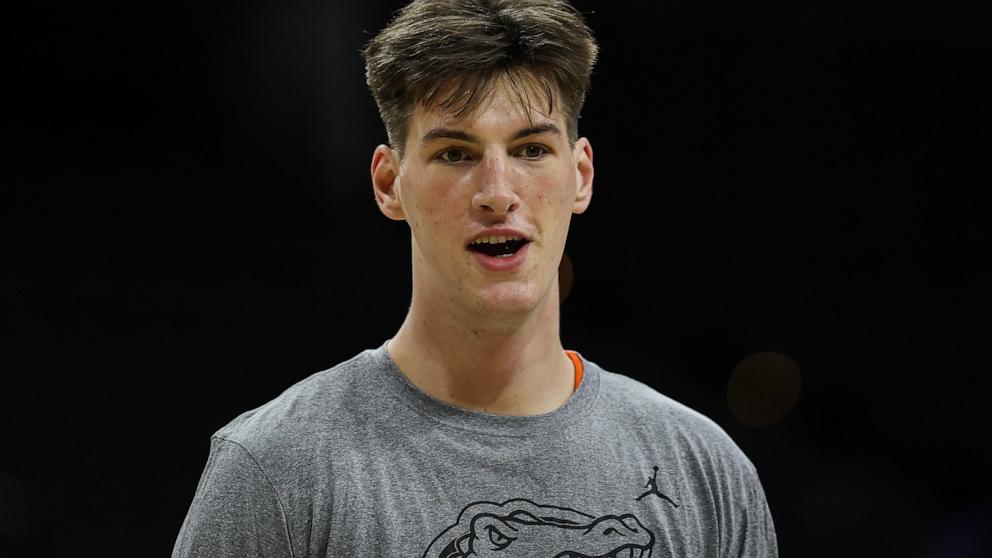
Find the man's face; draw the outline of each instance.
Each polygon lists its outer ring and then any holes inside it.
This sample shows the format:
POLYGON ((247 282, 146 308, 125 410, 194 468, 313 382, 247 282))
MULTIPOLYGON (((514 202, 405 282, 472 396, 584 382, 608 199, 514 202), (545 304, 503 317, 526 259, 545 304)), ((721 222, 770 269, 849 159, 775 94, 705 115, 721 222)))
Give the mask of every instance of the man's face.
POLYGON ((591 147, 584 137, 570 148, 563 115, 555 108, 550 115, 532 106, 530 121, 517 96, 499 84, 472 114, 457 117, 418 106, 412 117, 401 163, 389 148, 380 145, 373 160, 372 173, 381 210, 390 218, 407 220, 412 231, 414 294, 432 305, 446 306, 453 303, 469 311, 497 315, 518 315, 534 311, 555 285, 572 213, 582 213, 590 203, 593 172, 591 147), (478 244, 480 237, 498 242, 478 244))

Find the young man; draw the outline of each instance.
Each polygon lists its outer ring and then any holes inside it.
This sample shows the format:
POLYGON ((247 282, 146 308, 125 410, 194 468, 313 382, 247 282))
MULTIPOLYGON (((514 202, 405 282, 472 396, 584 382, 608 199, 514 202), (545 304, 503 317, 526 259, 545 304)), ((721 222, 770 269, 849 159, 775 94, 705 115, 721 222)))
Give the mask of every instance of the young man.
POLYGON ((365 49, 368 80, 387 128, 390 145, 376 147, 370 166, 375 197, 384 215, 410 224, 414 293, 407 318, 391 341, 300 382, 268 404, 240 416, 215 434, 208 462, 172 556, 425 557, 509 556, 516 557, 778 556, 774 527, 755 468, 725 433, 710 420, 626 376, 609 372, 560 345, 557 276, 572 213, 582 213, 591 201, 594 155, 588 139, 577 136, 577 121, 598 47, 580 16, 562 0, 414 0, 365 49))

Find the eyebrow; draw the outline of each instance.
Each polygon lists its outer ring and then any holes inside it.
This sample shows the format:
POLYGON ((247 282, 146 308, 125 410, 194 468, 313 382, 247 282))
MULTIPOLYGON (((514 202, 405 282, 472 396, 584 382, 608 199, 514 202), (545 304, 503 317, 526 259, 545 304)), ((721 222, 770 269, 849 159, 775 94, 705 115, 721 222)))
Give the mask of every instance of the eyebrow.
MULTIPOLYGON (((426 144, 437 139, 453 139, 473 143, 480 143, 479 138, 471 134, 455 129, 440 127, 436 127, 427 131, 421 140, 422 145, 426 144)), ((551 134, 561 136, 561 131, 555 124, 549 123, 543 123, 536 125, 527 127, 519 130, 510 137, 510 141, 518 140, 528 136, 540 134, 551 134)))

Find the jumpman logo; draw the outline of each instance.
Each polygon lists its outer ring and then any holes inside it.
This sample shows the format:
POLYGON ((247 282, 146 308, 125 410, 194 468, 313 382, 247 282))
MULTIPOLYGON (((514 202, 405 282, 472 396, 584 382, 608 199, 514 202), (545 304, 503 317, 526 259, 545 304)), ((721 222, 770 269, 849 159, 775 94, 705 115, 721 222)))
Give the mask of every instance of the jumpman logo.
POLYGON ((645 487, 649 487, 649 490, 637 498, 638 501, 652 493, 669 502, 677 508, 680 506, 665 495, 660 492, 656 483, 656 479, 658 471, 658 466, 653 466, 654 474, 651 478, 649 478, 645 487))

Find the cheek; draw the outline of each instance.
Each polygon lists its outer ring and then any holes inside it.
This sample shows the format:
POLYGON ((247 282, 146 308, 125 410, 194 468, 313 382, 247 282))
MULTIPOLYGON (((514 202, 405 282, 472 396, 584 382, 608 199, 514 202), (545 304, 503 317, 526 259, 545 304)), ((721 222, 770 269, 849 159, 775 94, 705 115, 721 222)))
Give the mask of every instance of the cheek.
POLYGON ((567 188, 563 188, 559 182, 550 181, 546 183, 537 182, 535 190, 535 197, 540 206, 552 206, 563 203, 568 197, 567 188))
MULTIPOLYGON (((425 195, 415 197, 412 201, 413 209, 408 218, 412 231, 420 244, 421 250, 425 255, 448 249, 450 238, 461 238, 463 232, 454 230, 463 219, 458 214, 459 201, 452 189, 445 189, 437 188, 430 190, 424 189, 417 193, 425 195)), ((434 256, 427 255, 429 259, 434 260, 434 256)))
POLYGON ((408 212, 408 220, 412 228, 418 233, 429 234, 437 227, 442 224, 444 220, 441 214, 444 208, 443 204, 438 203, 437 195, 429 190, 429 184, 416 184, 417 195, 410 196, 405 205, 410 208, 408 212))
POLYGON ((540 206, 546 209, 550 209, 557 213, 561 210, 571 212, 571 201, 574 195, 569 186, 566 176, 559 176, 553 178, 535 182, 536 200, 540 206))

